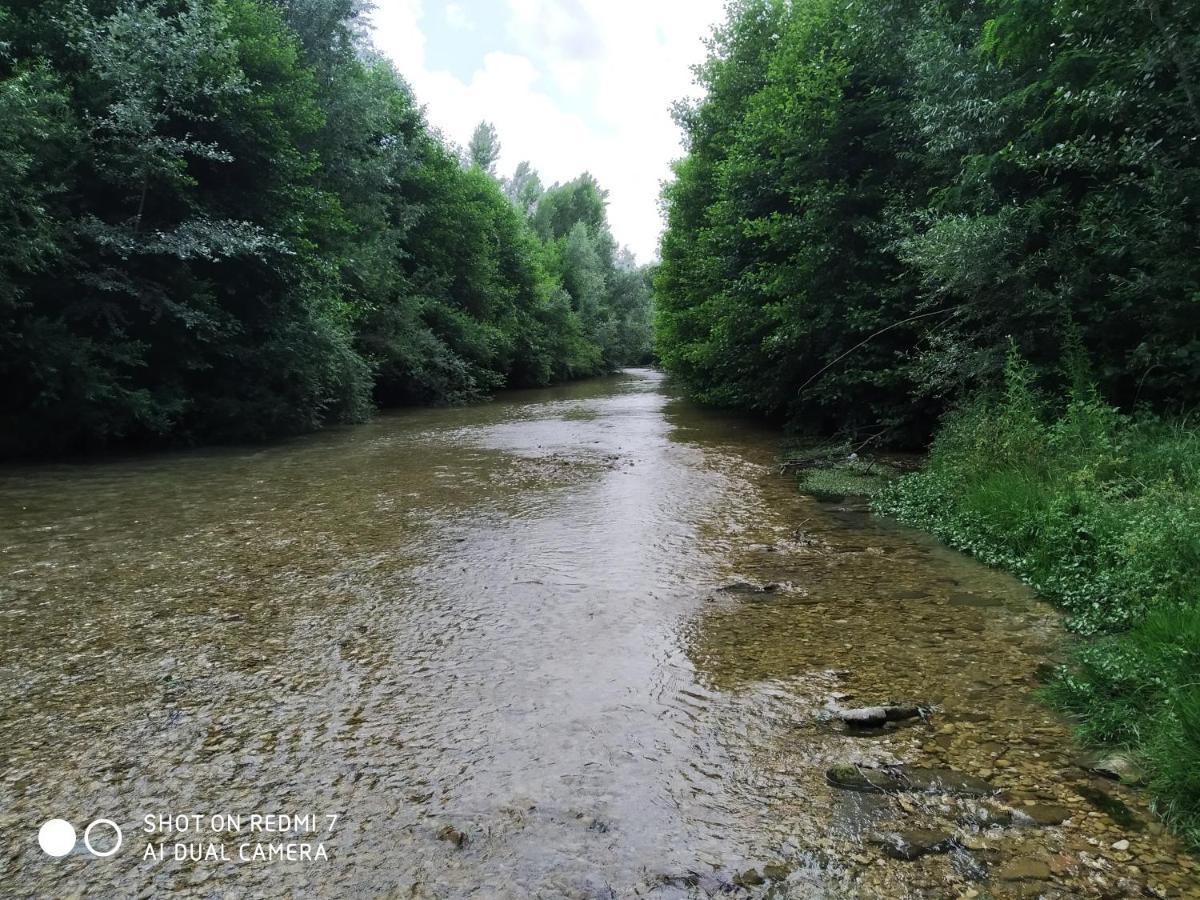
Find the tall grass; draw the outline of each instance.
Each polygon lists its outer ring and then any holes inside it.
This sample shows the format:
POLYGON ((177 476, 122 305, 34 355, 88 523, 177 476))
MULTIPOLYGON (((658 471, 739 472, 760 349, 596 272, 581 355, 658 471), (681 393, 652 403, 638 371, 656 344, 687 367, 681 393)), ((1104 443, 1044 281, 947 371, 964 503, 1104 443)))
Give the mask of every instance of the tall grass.
POLYGON ((1013 571, 1066 611, 1068 626, 1083 636, 1072 659, 1047 690, 1052 700, 1079 719, 1082 738, 1093 744, 1123 749, 1137 756, 1148 773, 1159 813, 1200 846, 1200 427, 1189 421, 1125 415, 1104 403, 1093 389, 1081 384, 1058 402, 1042 397, 1033 388, 1029 371, 1015 356, 1009 360, 1006 392, 980 400, 947 421, 935 442, 926 468, 885 488, 875 501, 880 511, 926 529, 991 564, 1013 571))

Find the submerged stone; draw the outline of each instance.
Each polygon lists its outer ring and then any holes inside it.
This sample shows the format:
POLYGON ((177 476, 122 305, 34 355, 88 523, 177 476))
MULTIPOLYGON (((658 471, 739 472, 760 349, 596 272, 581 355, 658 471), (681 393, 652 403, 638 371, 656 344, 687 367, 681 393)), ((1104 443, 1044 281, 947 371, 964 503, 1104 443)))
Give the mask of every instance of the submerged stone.
POLYGON ((1076 792, 1082 797, 1087 800, 1097 809, 1103 812, 1115 823, 1125 828, 1141 829, 1142 825, 1140 821, 1123 801, 1100 789, 1085 785, 1076 787, 1076 792))
POLYGON ((756 593, 760 591, 759 587, 748 582, 742 581, 736 581, 723 586, 718 589, 721 593, 756 593))
POLYGON ((982 829, 997 827, 1007 827, 1011 825, 1013 820, 1013 814, 1011 810, 1005 809, 995 809, 980 805, 968 809, 959 816, 958 821, 962 824, 982 829))
POLYGON ((951 770, 901 766, 877 769, 847 765, 831 767, 826 773, 828 782, 835 787, 848 790, 881 793, 885 792, 942 793, 966 796, 987 796, 997 793, 998 789, 983 779, 951 770))
POLYGON ((977 608, 991 608, 1003 606, 1003 602, 997 598, 993 597, 967 593, 959 593, 950 596, 949 601, 950 605, 955 606, 977 608))
POLYGON ((802 492, 810 496, 817 501, 824 503, 839 504, 844 502, 846 498, 845 493, 839 493, 812 488, 802 488, 802 492))
POLYGON ((784 586, 776 582, 768 582, 760 585, 744 581, 735 581, 720 587, 717 592, 728 594, 747 595, 774 594, 783 590, 784 586))
POLYGON ((781 881, 786 881, 789 877, 791 873, 790 867, 781 864, 765 865, 763 873, 767 880, 776 882, 781 881))
POLYGON ((995 794, 1000 791, 983 778, 962 773, 949 769, 902 767, 904 781, 909 785, 908 790, 929 793, 944 793, 968 796, 987 796, 995 794))
POLYGON ((894 859, 912 861, 927 855, 945 853, 953 849, 955 842, 953 836, 945 832, 925 829, 910 829, 879 834, 872 838, 871 842, 880 846, 885 854, 894 859))
POLYGON ((838 717, 851 728, 865 728, 880 727, 890 722, 898 722, 920 717, 921 711, 917 705, 887 705, 860 708, 841 711, 838 717))
POLYGON ((450 825, 446 825, 437 832, 438 839, 446 841, 458 848, 462 848, 468 842, 468 838, 466 834, 450 825))
POLYGON ((1006 881, 1047 880, 1052 878, 1053 874, 1048 864, 1038 859, 1023 858, 1010 861, 1002 866, 997 873, 997 878, 1006 881))
POLYGON ((734 883, 742 887, 750 887, 759 886, 765 884, 766 880, 756 869, 752 868, 735 876, 734 883))
POLYGON ((663 874, 659 875, 657 879, 661 885, 682 888, 695 888, 700 885, 702 879, 700 875, 696 873, 688 873, 683 875, 675 875, 663 874))
POLYGON ((843 789, 871 793, 880 793, 902 790, 897 779, 891 775, 878 769, 862 768, 850 765, 830 767, 826 774, 827 780, 832 786, 843 789))
MULTIPOLYGON (((979 854, 959 851, 953 854, 951 861, 953 871, 960 877, 968 881, 975 882, 986 880, 988 874, 988 863, 981 857, 985 854, 979 854)), ((968 892, 965 897, 973 896, 968 892)))
POLYGON ((1072 816, 1072 810, 1066 807, 1050 804, 1038 804, 1031 806, 1021 807, 1014 810, 1015 820, 1023 824, 1030 824, 1044 827, 1060 825, 1072 816))

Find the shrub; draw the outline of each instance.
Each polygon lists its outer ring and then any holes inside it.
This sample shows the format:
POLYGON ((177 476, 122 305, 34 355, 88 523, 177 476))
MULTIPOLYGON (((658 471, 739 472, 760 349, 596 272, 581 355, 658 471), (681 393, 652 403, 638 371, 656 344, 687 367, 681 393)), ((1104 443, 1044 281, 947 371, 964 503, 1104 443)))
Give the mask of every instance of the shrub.
POLYGON ((1194 840, 1200 842, 1200 604, 1200 435, 1188 421, 1165 421, 1149 415, 1126 416, 1102 402, 1091 387, 1078 387, 1057 404, 1036 396, 1021 360, 1010 355, 1005 392, 982 399, 948 419, 932 448, 926 468, 887 486, 875 500, 878 510, 930 531, 952 545, 1017 574, 1066 611, 1068 627, 1081 635, 1072 660, 1046 690, 1052 701, 1078 718, 1082 737, 1092 744, 1123 747, 1143 758, 1160 812, 1194 840))

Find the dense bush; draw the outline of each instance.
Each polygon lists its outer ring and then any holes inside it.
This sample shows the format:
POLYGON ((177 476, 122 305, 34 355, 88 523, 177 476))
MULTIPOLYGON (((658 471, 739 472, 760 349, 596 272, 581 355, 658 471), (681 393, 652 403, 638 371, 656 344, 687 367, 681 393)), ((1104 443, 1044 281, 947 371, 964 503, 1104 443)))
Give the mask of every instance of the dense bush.
POLYGON ((37 0, 0 1, 0 327, 0 455, 81 450, 118 441, 192 442, 265 438, 363 418, 377 403, 450 402, 474 398, 508 384, 538 384, 591 374, 645 357, 649 338, 648 287, 619 263, 600 191, 591 179, 588 209, 559 203, 553 238, 540 239, 540 209, 571 189, 525 190, 511 201, 493 174, 497 137, 465 160, 430 130, 402 77, 370 48, 360 0, 37 0), (579 224, 568 254, 557 241, 579 224))
POLYGON ((1079 645, 1074 663, 1062 671, 1049 690, 1053 700, 1080 716, 1084 737, 1097 743, 1129 747, 1146 759, 1162 811, 1200 841, 1200 683, 1200 429, 1148 415, 1128 417, 1100 400, 1094 390, 1080 385, 1064 403, 1051 403, 1034 393, 1029 367, 1012 356, 1004 394, 980 399, 949 420, 934 443, 926 469, 889 485, 876 500, 879 510, 934 532, 950 544, 1017 573, 1067 611, 1069 627, 1091 638, 1079 645))

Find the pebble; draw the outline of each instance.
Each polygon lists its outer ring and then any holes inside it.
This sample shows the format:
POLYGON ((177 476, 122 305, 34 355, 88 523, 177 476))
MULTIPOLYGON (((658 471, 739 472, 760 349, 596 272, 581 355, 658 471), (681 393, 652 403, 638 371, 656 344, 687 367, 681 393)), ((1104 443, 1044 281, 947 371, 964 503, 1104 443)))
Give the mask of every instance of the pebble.
POLYGON ((448 825, 436 832, 438 839, 446 841, 452 844, 456 847, 461 848, 467 843, 468 839, 467 835, 452 826, 448 825))

